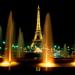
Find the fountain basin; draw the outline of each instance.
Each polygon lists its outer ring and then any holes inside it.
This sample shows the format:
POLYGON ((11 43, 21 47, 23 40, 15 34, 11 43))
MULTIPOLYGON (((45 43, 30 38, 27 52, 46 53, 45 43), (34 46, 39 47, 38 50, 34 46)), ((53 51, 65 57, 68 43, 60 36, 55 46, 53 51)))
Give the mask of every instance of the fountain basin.
POLYGON ((4 62, 0 63, 0 66, 3 67, 15 66, 19 64, 18 63, 14 61, 8 62, 10 61, 2 61, 4 62))

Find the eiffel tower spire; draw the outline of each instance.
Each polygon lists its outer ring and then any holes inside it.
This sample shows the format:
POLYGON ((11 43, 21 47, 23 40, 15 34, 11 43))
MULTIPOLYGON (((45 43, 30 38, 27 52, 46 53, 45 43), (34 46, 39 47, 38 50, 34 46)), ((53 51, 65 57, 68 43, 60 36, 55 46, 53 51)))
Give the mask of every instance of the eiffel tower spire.
POLYGON ((40 23, 40 8, 38 4, 37 13, 37 18, 36 29, 34 38, 31 45, 31 48, 36 46, 40 46, 42 39, 42 35, 40 23))

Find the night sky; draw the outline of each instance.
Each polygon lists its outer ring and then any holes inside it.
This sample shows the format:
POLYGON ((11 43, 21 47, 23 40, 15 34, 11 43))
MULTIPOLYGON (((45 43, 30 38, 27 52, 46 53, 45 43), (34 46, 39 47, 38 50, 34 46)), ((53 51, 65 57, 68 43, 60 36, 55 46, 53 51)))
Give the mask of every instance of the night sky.
POLYGON ((18 36, 18 31, 19 27, 21 27, 24 34, 24 39, 25 43, 31 43, 31 42, 33 38, 35 33, 36 23, 37 7, 38 3, 40 7, 41 19, 41 26, 43 32, 43 30, 44 22, 47 11, 48 12, 50 13, 51 17, 52 24, 53 34, 54 43, 56 43, 60 45, 65 43, 69 44, 73 44, 74 40, 74 36, 75 32, 74 34, 75 31, 74 30, 72 18, 73 14, 72 13, 72 6, 70 6, 71 2, 71 1, 69 2, 68 0, 68 3, 64 1, 66 0, 23 0, 25 1, 21 0, 18 1, 14 0, 0 0, 0 24, 2 27, 3 33, 2 31, 3 35, 3 39, 5 39, 6 32, 6 28, 7 24, 8 15, 11 9, 13 12, 13 16, 15 24, 15 37, 17 40, 18 36))

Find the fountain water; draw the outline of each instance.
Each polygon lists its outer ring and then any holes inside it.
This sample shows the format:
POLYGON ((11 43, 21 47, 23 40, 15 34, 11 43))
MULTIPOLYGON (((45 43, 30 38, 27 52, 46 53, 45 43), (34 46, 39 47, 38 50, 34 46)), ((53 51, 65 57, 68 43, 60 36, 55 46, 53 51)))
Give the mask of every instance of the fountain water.
POLYGON ((11 11, 8 19, 7 31, 6 36, 6 43, 5 48, 4 59, 2 60, 4 60, 0 65, 0 66, 7 67, 17 65, 19 63, 15 62, 15 61, 13 57, 12 48, 13 38, 14 26, 12 18, 12 13, 11 11))
POLYGON ((55 66, 54 61, 53 49, 53 45, 52 32, 51 22, 49 13, 47 13, 44 26, 44 31, 42 43, 42 63, 39 64, 40 67, 54 67, 55 66))
POLYGON ((23 47, 24 49, 24 45, 23 32, 21 30, 21 28, 19 28, 19 32, 18 43, 17 54, 17 58, 22 58, 24 55, 24 50, 23 47))
POLYGON ((69 54, 67 50, 67 47, 65 43, 64 46, 64 58, 68 58, 69 54))
POLYGON ((69 65, 75 67, 75 51, 73 51, 72 56, 73 60, 70 64, 69 62, 69 65))

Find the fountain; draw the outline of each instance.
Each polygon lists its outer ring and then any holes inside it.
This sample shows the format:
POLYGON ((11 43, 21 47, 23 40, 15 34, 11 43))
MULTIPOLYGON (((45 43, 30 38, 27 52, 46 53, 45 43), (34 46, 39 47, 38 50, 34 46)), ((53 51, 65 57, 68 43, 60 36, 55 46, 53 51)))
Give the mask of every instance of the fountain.
POLYGON ((73 61, 72 62, 67 65, 69 65, 73 67, 75 67, 75 51, 73 51, 72 55, 73 61))
POLYGON ((69 54, 67 50, 67 47, 65 43, 64 46, 64 58, 68 58, 69 54))
POLYGON ((8 67, 17 65, 19 63, 15 62, 15 59, 13 58, 12 47, 13 39, 14 25, 12 19, 12 13, 11 11, 8 19, 7 31, 6 36, 6 42, 4 55, 3 62, 1 64, 0 62, 0 66, 4 67, 8 67))
POLYGON ((17 58, 22 58, 24 55, 24 48, 23 50, 24 46, 24 43, 23 34, 21 30, 21 28, 19 28, 19 32, 18 43, 17 54, 17 58))
POLYGON ((52 49, 53 45, 52 32, 51 22, 49 13, 47 13, 45 21, 44 30, 43 38, 42 43, 42 62, 39 64, 37 64, 41 67, 47 67, 45 68, 49 67, 53 67, 57 66, 54 62, 53 47, 52 49))

